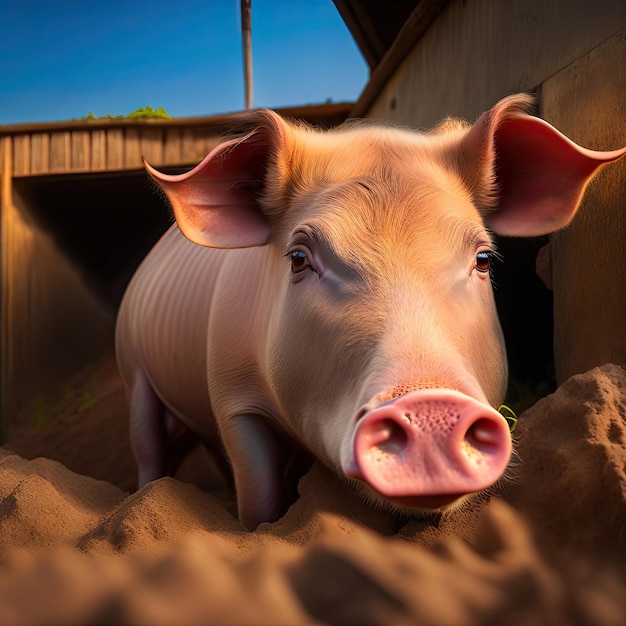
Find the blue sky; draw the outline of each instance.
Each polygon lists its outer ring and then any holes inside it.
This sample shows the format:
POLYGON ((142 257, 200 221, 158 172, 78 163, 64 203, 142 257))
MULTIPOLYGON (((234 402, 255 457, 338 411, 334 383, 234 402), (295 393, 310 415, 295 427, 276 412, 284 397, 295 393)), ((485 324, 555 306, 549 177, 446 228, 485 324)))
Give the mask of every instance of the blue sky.
MULTIPOLYGON (((80 118, 92 111, 96 116, 127 114, 141 106, 163 107, 174 117, 208 115, 239 110, 244 106, 239 0, 109 0, 105 2, 90 0, 0 0, 0 124, 7 124, 80 118)), ((356 100, 368 80, 367 66, 331 0, 252 0, 253 65, 254 69, 254 105, 271 107, 356 100)))

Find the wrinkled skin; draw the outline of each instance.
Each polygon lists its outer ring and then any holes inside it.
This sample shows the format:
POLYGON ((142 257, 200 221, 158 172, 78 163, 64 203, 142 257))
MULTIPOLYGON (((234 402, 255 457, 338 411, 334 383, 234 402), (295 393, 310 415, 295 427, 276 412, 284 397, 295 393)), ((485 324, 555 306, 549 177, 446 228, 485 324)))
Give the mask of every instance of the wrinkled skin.
POLYGON ((172 177, 146 167, 169 198, 177 222, 148 255, 131 282, 120 309, 116 338, 119 367, 130 393, 131 433, 142 485, 174 470, 184 451, 188 430, 223 449, 234 474, 240 521, 249 529, 278 518, 289 504, 284 485, 294 455, 307 454, 322 461, 379 505, 416 513, 449 508, 498 481, 510 460, 511 440, 505 420, 494 409, 503 399, 507 376, 505 349, 492 295, 488 265, 495 251, 491 233, 531 237, 558 230, 572 220, 587 182, 599 166, 622 157, 626 151, 594 152, 575 145, 546 123, 522 112, 531 103, 525 95, 504 99, 472 126, 450 119, 430 133, 354 123, 326 133, 289 124, 270 111, 249 112, 238 120, 251 132, 221 145, 189 173, 172 177))

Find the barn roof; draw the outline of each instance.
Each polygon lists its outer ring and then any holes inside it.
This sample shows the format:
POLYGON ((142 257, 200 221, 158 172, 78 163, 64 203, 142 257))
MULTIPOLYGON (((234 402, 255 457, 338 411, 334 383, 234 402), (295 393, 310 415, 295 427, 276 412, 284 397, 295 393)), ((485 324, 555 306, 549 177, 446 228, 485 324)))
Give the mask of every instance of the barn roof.
POLYGON ((446 4, 447 0, 376 0, 332 0, 351 33, 370 68, 371 77, 350 116, 362 116, 391 75, 415 45, 446 4))

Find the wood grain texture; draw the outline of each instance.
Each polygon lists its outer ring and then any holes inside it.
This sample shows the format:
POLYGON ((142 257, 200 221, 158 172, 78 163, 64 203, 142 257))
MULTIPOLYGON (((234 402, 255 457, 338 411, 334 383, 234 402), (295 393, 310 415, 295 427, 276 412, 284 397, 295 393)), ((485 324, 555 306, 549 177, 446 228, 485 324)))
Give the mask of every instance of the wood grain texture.
MULTIPOLYGON (((625 363, 626 357, 626 159, 602 169, 588 189, 578 214, 569 227, 551 236, 551 253, 555 319, 555 363, 558 382, 564 381, 572 375, 606 363, 625 363)), ((615 149, 626 145, 626 117, 624 113, 626 86, 626 27, 618 33, 542 85, 540 104, 542 116, 579 144, 597 150, 615 149)))

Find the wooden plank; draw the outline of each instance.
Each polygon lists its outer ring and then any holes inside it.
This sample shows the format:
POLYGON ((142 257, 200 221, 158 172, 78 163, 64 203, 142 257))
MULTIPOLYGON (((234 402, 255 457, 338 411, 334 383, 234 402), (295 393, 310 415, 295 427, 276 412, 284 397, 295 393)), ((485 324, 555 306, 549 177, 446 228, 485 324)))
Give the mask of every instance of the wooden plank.
POLYGON ((124 159, 125 167, 130 169, 142 166, 140 140, 140 130, 135 127, 129 127, 125 129, 124 150, 124 159))
POLYGON ((90 167, 90 133, 87 131, 75 131, 71 133, 71 167, 72 171, 89 171, 90 167))
POLYGON ((163 157, 162 165, 174 165, 182 163, 182 131, 178 128, 167 128, 165 131, 165 135, 163 157))
POLYGON ((202 146, 196 138, 196 129, 192 128, 186 128, 182 130, 181 147, 181 159, 183 163, 195 163, 201 160, 204 150, 202 146))
MULTIPOLYGON (((448 114, 472 120, 504 96, 519 91, 533 91, 545 80, 569 65, 615 33, 624 23, 624 4, 622 0, 603 0, 601 10, 593 3, 583 0, 526 3, 510 2, 463 2, 457 0, 446 3, 440 14, 414 44, 406 57, 389 50, 390 66, 382 62, 375 73, 386 71, 386 76, 373 76, 350 115, 385 119, 422 128, 430 128, 448 114), (394 69, 392 61, 399 64, 394 69)), ((397 52, 405 52, 398 41, 397 52)))
POLYGON ((0 138, 0 436, 6 437, 6 424, 9 417, 9 396, 11 388, 10 371, 11 340, 10 327, 10 310, 8 305, 10 292, 8 277, 9 271, 9 217, 12 210, 12 179, 13 167, 12 163, 13 137, 7 136, 0 138))
MULTIPOLYGON (((554 302, 554 351, 557 382, 562 383, 573 375, 606 363, 625 363, 626 357, 626 214, 626 159, 603 168, 593 180, 571 225, 550 237, 554 302)), ((619 32, 543 83, 540 94, 541 115, 571 139, 588 148, 599 150, 612 150, 623 146, 626 135, 626 119, 624 115, 624 96, 626 89, 626 27, 619 32)))
POLYGON ((217 136, 210 128, 205 128, 200 127, 193 129, 183 129, 181 162, 186 163, 197 163, 203 159, 208 153, 224 140, 222 135, 217 136))
POLYGON ((124 169, 124 131, 119 127, 118 129, 111 129, 106 131, 106 170, 120 170, 124 169))
MULTIPOLYGON (((0 211, 11 203, 11 191, 12 165, 12 144, 14 138, 8 136, 0 138, 0 211)), ((3 232, 0 227, 0 234, 3 232)))
POLYGON ((50 166, 49 171, 52 173, 68 173, 71 169, 71 162, 70 153, 71 149, 70 132, 60 132, 58 133, 51 133, 50 138, 50 166))
POLYGON ((376 67, 384 55, 385 51, 385 47, 384 43, 379 36, 376 26, 372 21, 369 12, 358 2, 353 2, 342 0, 334 0, 335 6, 352 35, 368 65, 371 71, 376 67))
POLYGON ((32 135, 31 140, 31 174, 45 174, 49 172, 50 166, 50 137, 49 133, 37 133, 32 135))
POLYGON ((91 137, 90 156, 90 166, 92 171, 101 171, 106 170, 106 131, 102 130, 95 130, 90 132, 91 137))
MULTIPOLYGON (((146 126, 140 129, 140 147, 141 153, 151 164, 160 165, 163 163, 163 129, 146 126)), ((142 161, 135 164, 128 163, 128 167, 142 167, 142 161)))
POLYGON ((18 135, 13 138, 13 176, 24 176, 30 174, 31 150, 30 151, 31 137, 28 133, 25 135, 18 135))

